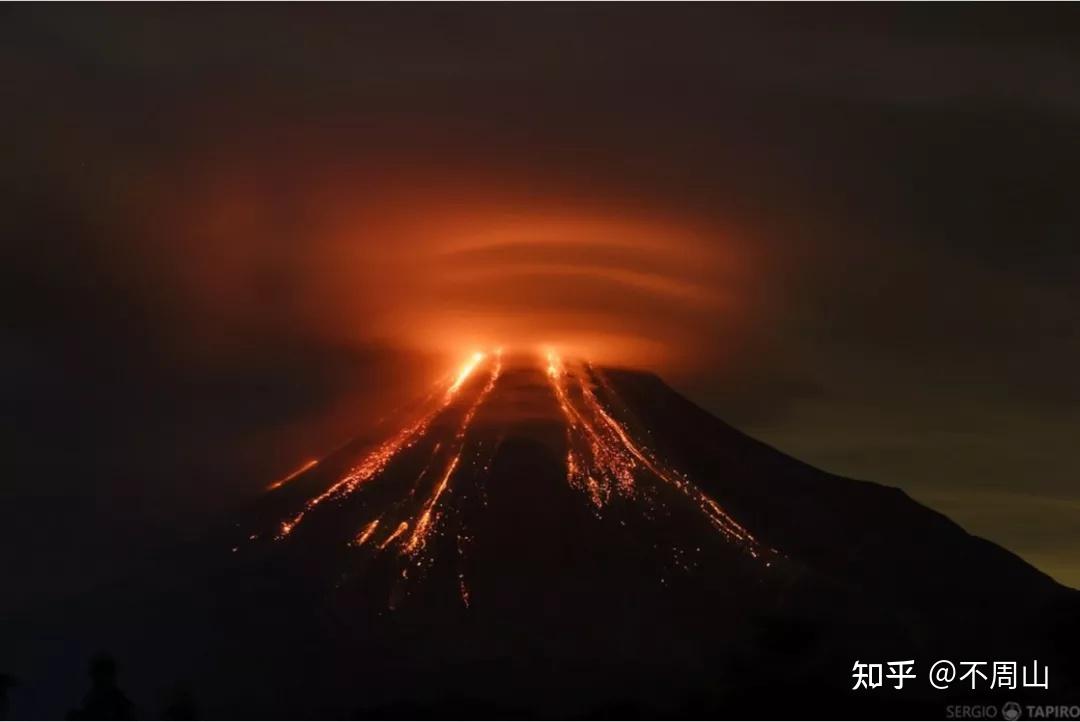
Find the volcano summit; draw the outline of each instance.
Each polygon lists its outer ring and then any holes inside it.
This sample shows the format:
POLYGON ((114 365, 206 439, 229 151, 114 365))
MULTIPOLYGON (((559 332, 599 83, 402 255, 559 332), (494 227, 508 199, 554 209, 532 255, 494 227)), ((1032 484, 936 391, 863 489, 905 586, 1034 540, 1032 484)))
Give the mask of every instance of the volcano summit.
MULTIPOLYGON (((470 527, 481 523, 488 507, 494 467, 504 442, 539 445, 565 462, 565 485, 577 493, 599 522, 609 515, 623 524, 676 519, 688 531, 704 523, 720 540, 758 559, 763 550, 753 535, 688 478, 662 462, 634 437, 650 435, 644 427, 637 434, 614 414, 627 408, 606 376, 581 363, 567 365, 552 351, 536 367, 514 360, 505 369, 501 351, 489 356, 477 352, 445 388, 434 393, 413 421, 358 460, 324 491, 307 499, 299 510, 281 522, 274 539, 285 542, 309 516, 364 514, 364 524, 350 531, 353 546, 396 553, 409 568, 429 569, 441 558, 458 559, 462 604, 469 605, 467 574, 470 527), (350 498, 362 492, 372 496, 365 505, 351 506, 350 498), (410 484, 395 483, 401 474, 414 477, 410 484)), ((689 568, 696 552, 675 545, 669 549, 676 567, 689 568)))
POLYGON ((128 675, 148 688, 182 677, 217 716, 396 716, 805 716, 810 709, 832 716, 941 715, 942 704, 972 701, 972 689, 935 690, 924 677, 935 660, 1008 660, 1049 665, 1050 689, 981 691, 979 700, 1064 701, 1076 692, 1077 595, 996 545, 975 537, 893 488, 837 477, 807 466, 729 427, 646 373, 594 367, 550 352, 536 357, 478 353, 416 405, 378 443, 356 441, 276 482, 210 542, 176 556, 151 586, 142 581, 102 598, 92 634, 71 632, 127 661, 169 658, 128 675), (918 678, 905 689, 852 690, 852 667, 857 662, 915 661, 918 678))

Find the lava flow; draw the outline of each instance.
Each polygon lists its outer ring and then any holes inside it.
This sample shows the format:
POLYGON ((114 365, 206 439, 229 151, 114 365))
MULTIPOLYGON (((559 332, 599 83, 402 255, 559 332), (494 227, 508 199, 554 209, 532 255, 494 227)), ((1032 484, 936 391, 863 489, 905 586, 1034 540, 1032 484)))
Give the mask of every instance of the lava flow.
MULTIPOLYGON (((587 491, 590 498, 597 507, 602 507, 614 493, 633 498, 637 495, 636 478, 642 471, 676 489, 696 505, 717 531, 734 541, 746 545, 752 555, 757 556, 758 541, 748 531, 733 519, 717 503, 679 472, 666 468, 646 449, 633 440, 625 427, 617 421, 598 399, 592 387, 591 378, 600 376, 587 365, 575 373, 569 373, 556 352, 548 351, 546 371, 568 425, 567 479, 571 485, 587 491)), ((604 385, 608 392, 614 394, 610 385, 604 385)))
MULTIPOLYGON (((345 497, 355 491, 360 485, 381 473, 395 456, 415 443, 423 435, 434 418, 451 404, 460 388, 485 355, 478 352, 468 361, 447 390, 440 405, 401 430, 366 456, 342 478, 322 493, 310 499, 299 512, 281 524, 279 538, 288 536, 310 511, 328 499, 345 497)), ((300 475, 308 469, 300 469, 281 483, 300 475)), ((306 468, 314 467, 314 462, 306 468)))
MULTIPOLYGON (((492 461, 506 439, 530 433, 499 416, 499 409, 519 407, 522 387, 551 406, 546 428, 561 429, 562 441, 544 447, 565 465, 565 484, 592 511, 585 514, 599 524, 608 516, 625 526, 630 515, 642 520, 675 519, 677 524, 694 527, 756 559, 764 548, 752 534, 688 477, 663 462, 633 431, 617 391, 601 371, 584 362, 567 363, 551 350, 526 363, 512 361, 509 372, 519 380, 506 380, 502 351, 472 354, 457 373, 449 375, 414 419, 348 466, 348 470, 278 523, 276 541, 292 540, 301 524, 319 526, 319 515, 353 529, 341 542, 372 558, 388 553, 400 560, 400 579, 446 564, 456 566, 452 573, 463 606, 472 606, 464 568, 474 523, 483 526, 489 486, 515 484, 515 477, 492 478, 492 461)), ((268 488, 272 491, 305 474, 318 472, 324 465, 313 461, 268 488)), ((677 560, 685 559, 686 550, 673 542, 670 553, 677 560)), ((689 565, 679 560, 676 565, 687 570, 689 565)))

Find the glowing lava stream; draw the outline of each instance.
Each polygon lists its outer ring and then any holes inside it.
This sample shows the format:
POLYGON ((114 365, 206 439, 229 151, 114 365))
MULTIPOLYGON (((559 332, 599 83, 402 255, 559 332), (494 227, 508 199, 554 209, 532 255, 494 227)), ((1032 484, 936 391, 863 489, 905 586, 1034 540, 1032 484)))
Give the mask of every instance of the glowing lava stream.
POLYGON ((399 536, 408 530, 408 523, 403 521, 398 526, 392 534, 380 544, 379 548, 380 550, 384 549, 399 536))
POLYGON ((306 462, 286 476, 277 480, 265 487, 266 492, 279 488, 287 483, 292 481, 320 463, 318 459, 313 459, 306 462))
POLYGON ((459 373, 453 383, 447 391, 446 395, 448 399, 453 397, 472 373, 480 362, 484 359, 485 355, 480 352, 476 352, 464 366, 459 373))
POLYGON ((752 534, 725 512, 721 506, 681 474, 664 468, 646 451, 634 442, 624 427, 605 409, 584 378, 569 375, 559 356, 552 351, 547 354, 547 375, 557 400, 568 422, 568 437, 576 431, 581 431, 586 452, 576 456, 572 437, 567 458, 567 478, 571 485, 587 492, 595 506, 602 508, 614 490, 632 499, 635 495, 634 470, 640 466, 690 499, 716 530, 732 541, 742 544, 752 556, 757 557, 759 544, 752 534), (583 401, 583 409, 577 407, 571 400, 566 381, 572 377, 583 401), (599 422, 590 422, 587 415, 599 422))
POLYGON ((446 490, 460 460, 467 432, 477 412, 496 385, 501 372, 501 354, 497 353, 489 380, 464 417, 455 437, 455 445, 452 457, 439 483, 425 505, 413 528, 413 532, 401 553, 414 556, 423 549, 427 541, 438 501, 446 490))
POLYGON ((635 487, 633 474, 635 463, 608 430, 602 427, 599 431, 571 402, 564 380, 567 375, 564 365, 554 352, 548 352, 547 373, 558 403, 568 422, 568 442, 570 447, 567 459, 568 480, 571 485, 586 490, 597 509, 605 505, 612 492, 612 485, 606 482, 613 480, 623 494, 630 497, 634 496, 635 487), (596 469, 590 469, 587 464, 579 464, 575 459, 572 432, 581 429, 588 452, 582 455, 582 461, 592 459, 596 469))
MULTIPOLYGON (((337 482, 320 494, 309 499, 298 513, 282 522, 276 538, 280 540, 288 536, 312 509, 328 499, 342 498, 352 493, 361 485, 378 475, 403 450, 413 445, 423 436, 433 419, 449 406, 465 382, 486 355, 478 352, 470 358, 445 393, 439 406, 404 428, 372 451, 337 482)), ((306 469, 301 469, 293 478, 306 469)), ((288 476, 282 483, 289 480, 288 476)))
POLYGON ((360 546, 362 545, 370 538, 377 528, 380 522, 380 518, 377 518, 364 527, 364 528, 356 537, 354 541, 355 545, 360 546))
MULTIPOLYGON (((754 536, 684 475, 662 464, 649 449, 637 443, 623 424, 609 411, 595 389, 600 388, 607 402, 617 401, 618 395, 602 376, 583 363, 568 369, 556 353, 549 352, 546 359, 547 378, 556 401, 566 421, 566 480, 572 488, 584 493, 598 512, 618 497, 644 504, 647 517, 663 508, 665 496, 655 495, 662 487, 670 488, 691 503, 715 531, 756 558, 762 548, 754 536)), ((502 370, 501 354, 496 352, 490 360, 488 378, 481 389, 469 392, 471 398, 450 440, 434 440, 430 458, 409 492, 394 505, 413 507, 403 514, 385 511, 365 522, 350 540, 350 545, 379 550, 394 549, 397 554, 423 565, 422 554, 429 548, 445 514, 446 499, 453 494, 454 480, 470 462, 463 458, 474 419, 496 387, 502 370), (425 498, 411 502, 430 468, 444 463, 440 476, 425 498)), ((314 508, 328 500, 345 498, 382 473, 399 454, 425 440, 434 422, 449 408, 489 356, 477 352, 452 376, 433 392, 430 409, 372 450, 328 489, 307 500, 296 514, 281 523, 276 539, 285 539, 314 508)), ((276 488, 316 466, 311 462, 274 484, 276 488)), ((464 573, 458 572, 462 603, 468 606, 470 601, 464 573)), ((457 554, 463 553, 460 531, 457 554)))

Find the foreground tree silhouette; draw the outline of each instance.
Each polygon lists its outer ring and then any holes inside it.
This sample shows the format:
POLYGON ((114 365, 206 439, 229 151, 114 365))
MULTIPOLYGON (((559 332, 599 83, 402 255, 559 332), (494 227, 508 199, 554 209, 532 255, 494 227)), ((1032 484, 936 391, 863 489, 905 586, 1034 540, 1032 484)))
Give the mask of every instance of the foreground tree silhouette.
POLYGON ((134 708, 132 703, 116 684, 117 670, 116 662, 109 655, 99 655, 90 660, 89 671, 91 679, 91 688, 84 698, 82 706, 69 713, 69 719, 90 720, 129 720, 134 718, 134 708))

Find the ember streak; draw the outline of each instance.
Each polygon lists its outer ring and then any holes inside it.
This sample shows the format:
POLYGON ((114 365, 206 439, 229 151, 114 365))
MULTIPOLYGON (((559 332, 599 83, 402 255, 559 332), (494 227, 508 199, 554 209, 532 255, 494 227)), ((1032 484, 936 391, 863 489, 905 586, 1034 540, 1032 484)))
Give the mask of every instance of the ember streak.
MULTIPOLYGON (((319 495, 308 500, 303 509, 286 521, 282 522, 278 537, 282 538, 289 535, 295 527, 314 507, 329 499, 345 497, 355 491, 357 487, 381 473, 395 456, 404 449, 413 445, 422 437, 435 417, 452 403, 462 385, 483 358, 483 354, 477 353, 466 364, 447 390, 439 407, 429 412, 400 431, 373 451, 339 481, 319 495)), ((287 481, 303 473, 303 469, 282 481, 287 481)), ((308 468, 315 466, 313 462, 308 468)))
POLYGON ((306 462, 301 466, 286 476, 273 482, 266 487, 268 491, 276 489, 293 480, 312 468, 320 462, 316 458, 306 462))
MULTIPOLYGON (((642 472, 676 489, 697 505, 716 530, 732 541, 745 545, 752 555, 757 556, 759 545, 752 535, 732 518, 714 501, 678 472, 664 467, 649 451, 635 442, 625 428, 605 408, 592 389, 592 378, 603 379, 590 367, 583 367, 575 373, 568 373, 562 361, 554 351, 547 353, 547 374, 568 424, 567 431, 570 450, 567 457, 567 480, 573 487, 586 491, 596 507, 602 507, 614 493, 634 498, 639 496, 636 479, 642 472)), ((605 384, 606 393, 614 396, 614 389, 605 384)))
MULTIPOLYGON (((491 450, 473 436, 474 424, 504 374, 502 349, 489 353, 475 352, 456 373, 448 374, 442 390, 434 392, 416 418, 362 456, 345 474, 302 504, 300 509, 281 521, 274 540, 284 543, 305 520, 327 502, 343 504, 363 488, 380 478, 391 464, 409 448, 431 454, 410 488, 395 491, 395 500, 383 508, 370 510, 348 543, 373 555, 393 552, 401 561, 401 578, 408 579, 410 567, 423 569, 438 562, 439 553, 432 540, 453 533, 457 557, 465 558, 468 536, 444 523, 455 511, 455 479, 464 474, 487 473, 491 450), (435 469, 439 469, 436 483, 424 482, 435 469)), ((616 501, 637 509, 647 519, 669 514, 671 505, 686 506, 701 518, 715 534, 757 560, 777 554, 761 545, 754 535, 681 472, 664 463, 618 417, 624 405, 602 372, 586 362, 565 362, 555 350, 546 350, 533 361, 565 422, 565 480, 600 519, 616 501)), ((319 462, 312 461, 266 489, 273 491, 313 470, 319 462)), ((464 572, 459 572, 461 604, 470 607, 470 596, 464 572)), ((673 549, 676 559, 685 555, 685 550, 673 549)))

